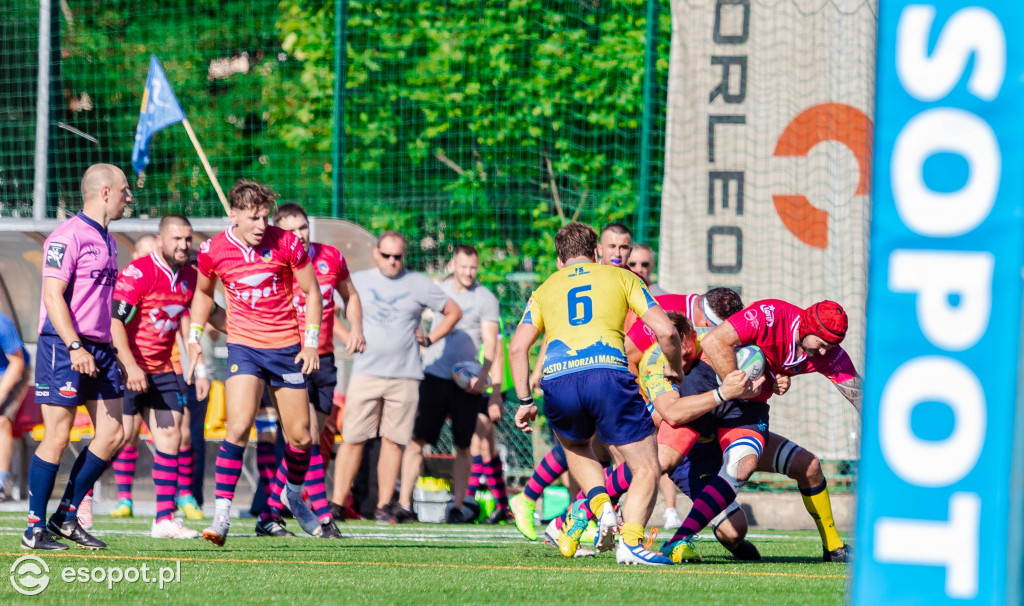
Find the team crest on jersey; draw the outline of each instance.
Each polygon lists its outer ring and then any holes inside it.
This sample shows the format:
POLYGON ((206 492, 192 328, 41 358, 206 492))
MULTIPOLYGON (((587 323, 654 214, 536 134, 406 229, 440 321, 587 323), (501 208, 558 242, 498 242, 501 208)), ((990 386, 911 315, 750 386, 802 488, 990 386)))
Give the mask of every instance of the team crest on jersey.
POLYGON ((775 312, 774 305, 761 305, 760 308, 763 313, 764 313, 767 327, 771 328, 774 324, 775 320, 775 312))
POLYGON ((68 380, 63 386, 59 388, 58 392, 65 397, 73 397, 77 395, 77 389, 68 380))
POLYGON ((759 329, 760 324, 758 315, 755 310, 747 310, 744 314, 744 318, 752 325, 755 330, 759 329))
POLYGON ((135 279, 142 279, 143 275, 140 269, 133 265, 129 265, 123 270, 123 274, 128 277, 135 279))
POLYGON ((58 242, 52 242, 49 246, 47 251, 45 265, 48 268, 61 269, 66 251, 68 245, 58 242))
POLYGON ((328 273, 329 268, 327 263, 326 262, 321 260, 317 264, 317 268, 320 273, 324 274, 328 273))
POLYGON ((183 294, 187 293, 189 286, 187 282, 183 281, 179 283, 179 287, 182 294, 183 294))
POLYGON ((261 259, 265 262, 270 262, 272 259, 272 249, 261 249, 261 259))

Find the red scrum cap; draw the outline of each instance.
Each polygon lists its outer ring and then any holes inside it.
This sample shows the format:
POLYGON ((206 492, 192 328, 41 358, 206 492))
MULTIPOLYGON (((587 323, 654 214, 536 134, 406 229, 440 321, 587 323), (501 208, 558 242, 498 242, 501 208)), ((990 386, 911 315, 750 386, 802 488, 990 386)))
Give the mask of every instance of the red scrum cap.
POLYGON ((825 300, 814 304, 801 312, 800 317, 799 335, 801 340, 809 334, 816 335, 828 343, 837 344, 843 340, 848 328, 848 318, 843 308, 836 302, 825 300))

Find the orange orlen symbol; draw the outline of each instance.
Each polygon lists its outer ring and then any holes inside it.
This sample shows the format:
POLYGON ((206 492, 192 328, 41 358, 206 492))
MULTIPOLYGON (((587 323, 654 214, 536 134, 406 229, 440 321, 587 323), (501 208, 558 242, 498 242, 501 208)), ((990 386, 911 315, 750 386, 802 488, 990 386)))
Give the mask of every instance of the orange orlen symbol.
MULTIPOLYGON (((860 176, 855 195, 867 195, 870 189, 871 152, 873 124, 863 112, 849 105, 834 103, 825 103, 808 108, 792 120, 780 136, 774 152, 775 156, 806 156, 813 147, 824 141, 834 141, 843 144, 853 152, 859 165, 860 176)), ((813 206, 805 196, 797 194, 791 195, 772 194, 774 206, 783 223, 798 239, 811 246, 823 249, 827 248, 828 238, 828 212, 813 206)))

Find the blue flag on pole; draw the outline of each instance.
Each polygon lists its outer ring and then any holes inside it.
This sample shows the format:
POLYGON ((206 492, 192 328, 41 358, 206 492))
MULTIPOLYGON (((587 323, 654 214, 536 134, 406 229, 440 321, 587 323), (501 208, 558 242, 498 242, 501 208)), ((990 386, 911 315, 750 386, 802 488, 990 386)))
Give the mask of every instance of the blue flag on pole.
POLYGON ((159 130, 185 120, 185 116, 159 61, 155 55, 151 55, 150 65, 143 96, 132 155, 132 164, 135 171, 140 174, 150 162, 148 147, 152 135, 159 130))

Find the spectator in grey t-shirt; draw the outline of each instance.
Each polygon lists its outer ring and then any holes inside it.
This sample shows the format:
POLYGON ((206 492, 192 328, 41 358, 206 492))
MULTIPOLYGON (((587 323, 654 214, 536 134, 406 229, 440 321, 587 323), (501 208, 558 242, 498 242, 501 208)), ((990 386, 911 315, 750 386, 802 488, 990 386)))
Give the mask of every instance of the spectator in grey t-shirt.
MULTIPOLYGON (((476 283, 480 257, 471 245, 457 245, 452 260, 453 277, 441 283, 441 288, 460 306, 463 316, 448 336, 428 347, 423 360, 425 377, 420 386, 419 403, 411 441, 406 448, 402 468, 401 495, 394 512, 399 521, 412 521, 416 516, 411 512, 413 489, 421 470, 423 446, 427 443, 436 444, 446 417, 451 419, 455 456, 453 464, 453 504, 448 516, 448 522, 471 522, 473 517, 461 510, 466 495, 472 460, 470 449, 478 414, 487 411, 488 402, 502 405, 500 388, 493 391, 489 398, 483 395, 497 350, 499 319, 498 299, 486 288, 476 283), (475 381, 465 391, 456 384, 452 375, 453 366, 460 361, 477 361, 481 345, 485 346, 484 364, 475 381)), ((501 374, 493 379, 500 386, 501 374)), ((435 318, 435 325, 445 319, 435 318)))
POLYGON ((418 400, 419 384, 423 376, 419 349, 445 337, 462 316, 459 306, 427 277, 404 269, 405 239, 401 234, 390 231, 382 233, 374 252, 377 268, 354 273, 352 281, 363 305, 363 326, 367 349, 355 357, 347 393, 342 428, 343 442, 338 452, 333 495, 335 503, 344 504, 358 470, 365 441, 378 436, 382 438, 378 466, 378 499, 375 520, 380 523, 395 523, 390 504, 402 462, 402 449, 410 441, 418 400), (426 336, 416 336, 422 313, 427 307, 445 316, 426 336))

